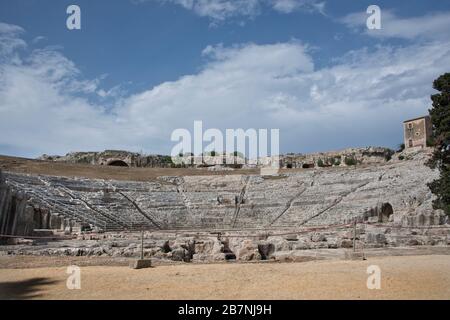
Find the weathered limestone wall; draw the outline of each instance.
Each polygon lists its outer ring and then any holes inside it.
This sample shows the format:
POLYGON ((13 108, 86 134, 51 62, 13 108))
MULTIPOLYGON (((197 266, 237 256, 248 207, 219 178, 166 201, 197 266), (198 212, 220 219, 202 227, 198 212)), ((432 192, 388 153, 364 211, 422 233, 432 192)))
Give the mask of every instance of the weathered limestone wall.
MULTIPOLYGON (((389 160, 394 152, 388 148, 378 147, 367 147, 365 148, 350 148, 338 151, 334 151, 308 154, 294 154, 280 155, 278 160, 281 168, 289 168, 341 166, 346 166, 346 158, 355 160, 355 164, 375 164, 384 163, 389 160)), ((135 167, 161 167, 161 168, 174 166, 170 156, 156 155, 144 155, 127 151, 113 150, 107 150, 102 152, 75 152, 69 153, 64 156, 56 156, 42 155, 39 159, 43 160, 96 165, 110 165, 119 162, 128 166, 135 167)), ((194 156, 186 157, 184 164, 187 166, 220 165, 228 164, 229 167, 239 167, 244 164, 250 167, 254 167, 258 165, 266 165, 275 161, 272 157, 267 157, 257 160, 246 159, 230 155, 218 154, 215 156, 194 156)))
MULTIPOLYGON (((355 236, 355 248, 357 253, 367 252, 374 248, 427 246, 427 250, 434 245, 439 249, 444 249, 450 245, 450 226, 443 226, 431 228, 397 228, 382 226, 358 224, 355 233, 352 226, 334 228, 304 232, 294 231, 287 234, 285 230, 259 231, 228 231, 222 232, 220 237, 209 232, 187 231, 178 232, 162 231, 148 231, 144 233, 144 257, 164 261, 206 262, 230 260, 246 261, 265 260, 288 261, 304 261, 328 258, 345 258, 353 246, 353 237, 355 236)), ((109 232, 105 233, 85 233, 71 239, 49 242, 40 242, 36 240, 28 240, 18 245, 0 246, 0 255, 74 256, 140 257, 141 251, 141 232, 109 232)))
POLYGON ((170 167, 172 164, 169 156, 157 155, 144 155, 139 153, 117 150, 107 150, 102 152, 75 152, 69 153, 64 156, 55 156, 43 155, 38 159, 43 160, 80 164, 101 165, 114 165, 114 162, 120 161, 131 167, 170 167))
MULTIPOLYGON (((28 194, 23 190, 15 188, 5 182, 4 174, 0 170, 0 239, 2 239, 2 235, 13 236, 17 235, 24 236, 31 236, 35 234, 37 229, 60 229, 63 224, 62 220, 51 213, 49 208, 41 207, 34 205, 30 199, 28 194)), ((7 240, 4 236, 2 240, 7 240)))
MULTIPOLYGON (((103 180, 15 174, 11 173, 6 174, 7 184, 27 196, 35 214, 43 217, 36 228, 55 228, 59 225, 68 232, 75 227, 89 227, 105 230, 130 230, 151 229, 155 230, 182 229, 260 229, 273 228, 277 229, 306 226, 344 224, 355 220, 366 221, 378 218, 379 213, 387 212, 382 206, 390 207, 390 213, 379 221, 404 226, 423 226, 444 224, 447 220, 443 213, 432 209, 433 196, 426 184, 437 178, 438 172, 423 165, 428 156, 420 151, 408 160, 392 160, 385 164, 369 166, 297 170, 276 176, 236 175, 162 177, 155 181, 144 182, 103 180)), ((24 202, 17 200, 18 208, 24 208, 24 202)), ((22 199, 18 192, 15 199, 22 199)))
POLYGON ((248 175, 168 176, 145 182, 107 180, 19 174, 10 172, 0 173, 0 235, 45 236, 45 239, 28 239, 0 237, 0 254, 8 254, 136 257, 140 255, 140 230, 145 229, 144 255, 153 259, 203 262, 236 259, 241 261, 273 259, 279 261, 302 261, 330 256, 345 256, 355 242, 356 250, 376 248, 414 246, 420 245, 445 247, 450 245, 450 219, 440 211, 432 208, 433 196, 426 184, 438 178, 438 172, 424 165, 430 155, 426 149, 407 149, 386 162, 382 151, 373 150, 364 155, 366 165, 372 156, 372 165, 289 170, 274 176, 248 175), (69 235, 66 240, 48 241, 48 236, 56 231, 69 235))
POLYGON ((13 235, 17 234, 24 235, 30 235, 34 227, 32 224, 33 216, 27 208, 27 200, 25 194, 22 192, 17 192, 7 185, 5 183, 2 172, 0 170, 0 234, 5 235, 13 235))
POLYGON ((395 152, 387 148, 379 147, 368 147, 366 148, 350 148, 338 151, 323 152, 307 154, 292 154, 282 155, 280 158, 280 166, 284 168, 307 168, 323 166, 325 167, 334 166, 347 166, 345 158, 354 160, 356 165, 365 164, 379 164, 387 162, 395 152))

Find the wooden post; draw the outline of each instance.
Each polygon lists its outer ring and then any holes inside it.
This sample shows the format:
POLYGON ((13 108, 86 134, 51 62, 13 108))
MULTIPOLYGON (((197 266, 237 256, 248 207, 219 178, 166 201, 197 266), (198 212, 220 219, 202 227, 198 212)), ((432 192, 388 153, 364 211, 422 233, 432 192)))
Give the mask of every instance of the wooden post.
POLYGON ((356 250, 356 227, 357 223, 356 222, 356 217, 354 220, 353 241, 353 252, 357 251, 356 250))
POLYGON ((141 260, 145 259, 144 258, 144 229, 142 229, 141 238, 141 260))

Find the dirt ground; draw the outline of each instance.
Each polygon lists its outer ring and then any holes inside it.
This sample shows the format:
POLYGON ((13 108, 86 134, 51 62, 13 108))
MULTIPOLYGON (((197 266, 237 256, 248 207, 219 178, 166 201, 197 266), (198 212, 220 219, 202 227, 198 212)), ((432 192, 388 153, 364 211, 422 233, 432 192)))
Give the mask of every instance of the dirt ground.
MULTIPOLYGON (((0 155, 0 169, 6 171, 29 174, 53 175, 67 177, 81 177, 95 179, 108 179, 132 181, 150 181, 162 176, 182 176, 205 175, 252 175, 261 173, 259 169, 238 169, 230 171, 209 171, 204 168, 149 168, 127 167, 107 166, 84 164, 73 164, 69 163, 39 160, 0 155)), ((316 169, 279 169, 281 174, 316 169)), ((332 167, 327 168, 321 168, 321 170, 350 170, 353 168, 332 167)), ((359 168, 364 167, 367 165, 360 165, 359 168)))
POLYGON ((89 266, 81 267, 81 290, 69 290, 66 286, 67 277, 66 268, 60 266, 40 268, 14 269, 0 269, 0 299, 7 299, 450 299, 450 256, 446 255, 422 256, 372 257, 365 261, 315 261, 300 263, 260 263, 256 264, 230 263, 196 265, 192 264, 184 264, 152 267, 148 269, 134 270, 124 266, 89 266), (381 271, 381 289, 368 290, 366 282, 368 278, 367 267, 371 265, 378 265, 381 271))
POLYGON ((256 169, 243 169, 231 171, 209 171, 205 169, 183 168, 148 168, 126 167, 107 166, 83 164, 74 164, 59 162, 47 161, 30 159, 0 155, 0 169, 13 172, 29 174, 34 174, 51 175, 67 177, 82 177, 94 179, 108 179, 134 181, 150 181, 155 179, 160 176, 180 176, 203 175, 257 174, 259 171, 256 169))

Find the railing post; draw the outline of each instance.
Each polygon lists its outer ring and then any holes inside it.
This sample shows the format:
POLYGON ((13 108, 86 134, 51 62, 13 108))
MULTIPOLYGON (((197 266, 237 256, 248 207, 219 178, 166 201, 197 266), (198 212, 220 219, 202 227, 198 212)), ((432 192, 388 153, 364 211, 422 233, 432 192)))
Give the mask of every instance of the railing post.
POLYGON ((141 260, 145 259, 144 258, 144 229, 142 229, 141 238, 141 260))

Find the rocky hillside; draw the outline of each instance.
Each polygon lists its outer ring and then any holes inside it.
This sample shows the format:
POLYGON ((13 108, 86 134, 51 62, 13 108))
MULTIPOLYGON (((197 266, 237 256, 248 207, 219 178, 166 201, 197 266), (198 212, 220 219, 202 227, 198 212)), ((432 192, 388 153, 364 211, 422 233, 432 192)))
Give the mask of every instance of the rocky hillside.
POLYGON ((420 151, 406 160, 392 160, 382 165, 294 170, 277 176, 241 175, 201 176, 162 176, 154 181, 143 182, 90 179, 11 173, 4 173, 1 208, 0 217, 4 234, 20 234, 35 229, 48 229, 95 228, 104 230, 147 229, 161 230, 172 229, 235 229, 280 228, 348 223, 355 219, 366 220, 382 211, 384 221, 406 226, 443 224, 446 219, 441 212, 432 210, 432 196, 426 184, 437 177, 437 173, 424 165, 427 155, 420 151))

